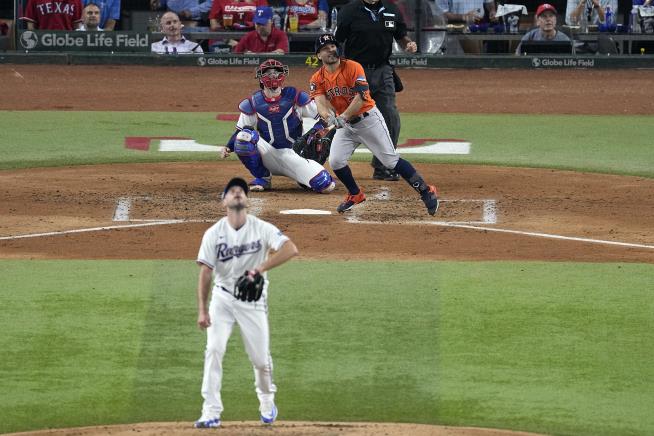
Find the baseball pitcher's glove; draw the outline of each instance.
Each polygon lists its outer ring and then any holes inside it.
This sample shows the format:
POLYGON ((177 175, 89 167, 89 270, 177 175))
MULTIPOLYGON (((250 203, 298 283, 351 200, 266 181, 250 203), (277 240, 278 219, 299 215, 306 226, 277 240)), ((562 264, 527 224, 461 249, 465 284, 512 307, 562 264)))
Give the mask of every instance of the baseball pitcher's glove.
POLYGON ((317 130, 312 129, 296 140, 293 146, 293 150, 299 155, 307 159, 313 160, 323 165, 329 157, 331 143, 336 131, 335 129, 328 129, 325 128, 317 130))
POLYGON ((238 299, 249 302, 258 301, 261 297, 264 285, 264 277, 258 272, 253 276, 249 275, 247 270, 243 275, 239 277, 235 285, 233 296, 238 299))

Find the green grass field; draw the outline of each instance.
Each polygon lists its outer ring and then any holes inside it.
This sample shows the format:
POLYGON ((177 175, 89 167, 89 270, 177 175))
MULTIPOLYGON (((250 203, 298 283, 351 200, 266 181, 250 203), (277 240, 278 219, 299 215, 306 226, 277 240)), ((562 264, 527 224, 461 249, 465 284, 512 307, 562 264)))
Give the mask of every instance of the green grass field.
MULTIPOLYGON (((638 264, 552 262, 324 262, 295 260, 271 272, 272 347, 281 420, 408 422, 505 428, 561 435, 654 435, 654 335, 654 265, 638 264)), ((191 421, 199 417, 204 335, 196 328, 195 290, 198 270, 193 261, 29 261, 0 259, 0 433, 45 428, 150 421, 191 421)), ((653 117, 403 115, 403 138, 465 138, 473 143, 470 156, 418 156, 420 162, 534 166, 654 177, 654 156, 647 128, 653 117)), ((215 159, 213 154, 139 152, 123 148, 124 136, 187 136, 206 144, 224 144, 233 124, 214 121, 215 114, 87 112, 0 112, 0 169, 80 164, 174 160, 215 159)), ((251 369, 237 333, 233 335, 226 358, 224 387, 225 421, 258 419, 251 369)))
MULTIPOLYGON (((654 177, 654 154, 651 149, 651 131, 643 127, 651 124, 654 117, 646 116, 494 115, 428 114, 403 114, 400 143, 409 138, 448 138, 465 139, 472 143, 471 155, 457 156, 412 155, 413 161, 555 168, 654 177)), ((224 145, 233 131, 233 122, 215 121, 215 113, 105 112, 48 112, 47 117, 43 111, 0 111, 0 129, 3 133, 0 169, 109 162, 133 162, 175 160, 216 160, 216 153, 149 153, 124 149, 124 138, 128 136, 180 136, 192 138, 203 144, 224 145)), ((365 160, 369 157, 355 155, 355 159, 365 160)))

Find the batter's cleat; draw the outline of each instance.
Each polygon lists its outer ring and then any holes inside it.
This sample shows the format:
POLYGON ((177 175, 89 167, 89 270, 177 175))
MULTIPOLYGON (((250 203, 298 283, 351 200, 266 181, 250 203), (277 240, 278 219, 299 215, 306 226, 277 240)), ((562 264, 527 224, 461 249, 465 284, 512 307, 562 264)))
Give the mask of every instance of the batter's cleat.
POLYGON ((343 213, 346 211, 350 210, 354 205, 359 204, 367 200, 364 194, 362 189, 360 192, 354 195, 348 194, 343 202, 336 208, 339 213, 343 213))
POLYGON ((428 186, 429 189, 424 191, 421 195, 421 198, 425 205, 428 211, 429 215, 434 216, 439 206, 439 201, 437 195, 437 191, 435 187, 431 185, 428 186))
POLYGON ((214 418, 203 420, 201 417, 200 420, 196 421, 194 424, 194 428, 219 428, 221 424, 220 418, 214 418))
POLYGON ((397 181, 400 179, 400 175, 396 172, 392 170, 385 168, 375 168, 373 174, 372 178, 378 180, 393 181, 397 181))
POLYGON ((278 411, 275 405, 273 403, 272 408, 269 412, 262 412, 260 416, 261 420, 262 423, 266 425, 270 425, 274 423, 278 415, 278 411))
POLYGON ((264 178, 254 178, 249 184, 250 191, 262 191, 269 190, 272 188, 272 184, 270 179, 264 178))

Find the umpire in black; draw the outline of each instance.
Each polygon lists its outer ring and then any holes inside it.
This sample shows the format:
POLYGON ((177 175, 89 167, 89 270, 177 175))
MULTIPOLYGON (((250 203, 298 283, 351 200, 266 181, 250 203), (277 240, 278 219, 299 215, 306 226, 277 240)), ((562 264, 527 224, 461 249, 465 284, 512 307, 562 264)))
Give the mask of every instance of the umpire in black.
MULTIPOLYGON (((396 105, 395 91, 396 91, 392 65, 388 62, 392 52, 394 38, 406 52, 413 53, 417 52, 417 45, 407 35, 406 24, 399 8, 388 0, 352 0, 342 7, 338 14, 335 38, 343 45, 345 57, 357 61, 364 68, 371 96, 375 101, 385 120, 395 147, 397 147, 400 130, 400 118, 396 105)), ((381 180, 399 180, 399 175, 386 167, 374 156, 371 163, 374 168, 373 178, 381 180)))

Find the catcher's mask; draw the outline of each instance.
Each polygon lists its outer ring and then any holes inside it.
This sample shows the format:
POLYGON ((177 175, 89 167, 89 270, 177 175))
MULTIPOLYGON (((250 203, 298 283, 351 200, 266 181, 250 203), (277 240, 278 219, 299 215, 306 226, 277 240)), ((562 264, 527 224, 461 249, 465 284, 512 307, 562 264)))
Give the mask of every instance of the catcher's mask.
POLYGON ((268 59, 257 67, 255 76, 259 81, 261 89, 266 88, 273 89, 282 87, 285 79, 288 76, 289 72, 288 66, 283 64, 279 61, 274 59, 268 59))
POLYGON ((332 44, 336 46, 338 55, 340 56, 340 46, 338 42, 333 35, 329 33, 326 33, 321 35, 316 39, 315 44, 315 53, 317 54, 321 49, 327 45, 332 44))

